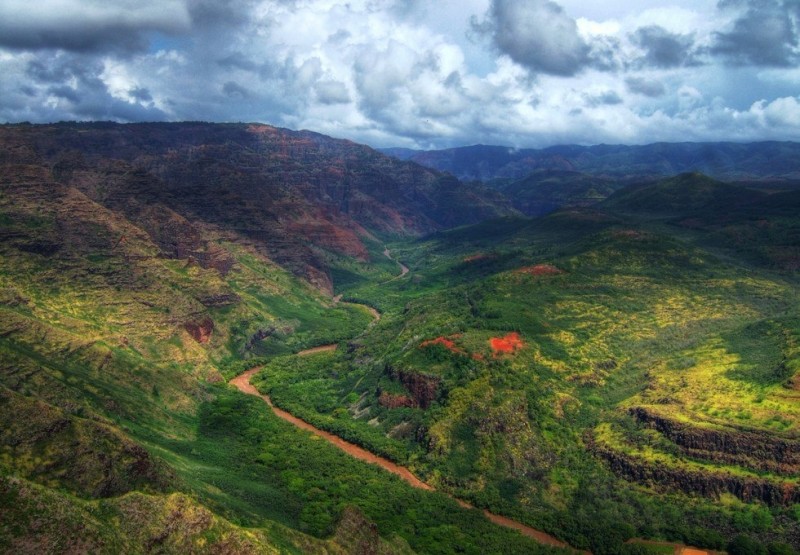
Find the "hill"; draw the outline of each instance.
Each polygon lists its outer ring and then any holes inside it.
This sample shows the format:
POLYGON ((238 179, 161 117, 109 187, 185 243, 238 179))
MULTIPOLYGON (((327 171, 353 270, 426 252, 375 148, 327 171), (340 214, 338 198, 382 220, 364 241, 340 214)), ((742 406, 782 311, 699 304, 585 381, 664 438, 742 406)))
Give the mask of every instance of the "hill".
POLYGON ((412 163, 398 162, 364 146, 310 132, 297 132, 263 125, 186 123, 178 124, 98 124, 8 125, 0 127, 0 160, 9 179, 21 172, 35 172, 37 181, 50 181, 71 187, 110 210, 121 213, 147 232, 165 254, 179 258, 191 255, 204 267, 224 264, 206 238, 213 232, 253 245, 271 259, 322 288, 332 289, 321 250, 368 259, 367 241, 377 242, 376 236, 416 235, 509 213, 510 209, 501 196, 412 163))
POLYGON ((800 550, 799 370, 798 192, 755 191, 694 173, 630 182, 562 170, 542 170, 525 182, 498 181, 533 210, 561 206, 542 217, 524 218, 496 191, 319 135, 260 126, 189 124, 6 126, 0 132, 0 551, 26 552, 537 553, 559 552, 507 527, 532 527, 598 555, 648 552, 639 537, 716 549, 756 541, 777 554, 800 550), (225 381, 252 374, 252 384, 279 409, 401 466, 428 486, 421 490, 276 416, 262 398, 244 394, 225 381))
POLYGON ((669 224, 675 233, 683 233, 689 229, 697 241, 729 256, 748 260, 757 264, 785 271, 796 271, 800 265, 800 222, 796 215, 800 212, 800 191, 764 192, 721 182, 698 173, 689 173, 653 182, 623 188, 597 206, 601 209, 622 213, 641 222, 661 221, 669 224))
POLYGON ((499 209, 482 197, 472 206, 469 193, 447 201, 459 182, 411 164, 399 164, 368 149, 316 135, 237 125, 183 124, 156 125, 62 124, 50 126, 3 126, 0 131, 0 507, 0 551, 19 553, 62 552, 149 552, 324 553, 429 551, 436 540, 458 549, 538 551, 536 543, 497 526, 439 493, 421 494, 369 464, 358 462, 274 417, 263 403, 248 399, 225 384, 225 379, 270 357, 354 338, 373 320, 367 308, 330 298, 328 271, 332 260, 350 260, 390 278, 396 265, 383 255, 381 236, 415 234, 499 209))
POLYGON ((497 179, 488 181, 487 185, 503 193, 514 207, 524 214, 533 217, 545 215, 562 208, 571 208, 591 206, 607 198, 613 193, 626 185, 626 181, 613 179, 565 170, 536 170, 520 180, 497 179))
MULTIPOLYGON (((382 322, 342 350, 306 360, 269 362, 257 383, 278 405, 327 429, 338 430, 387 456, 402 457, 433 485, 492 511, 509 514, 594 553, 620 553, 620 543, 637 535, 721 549, 742 533, 778 549, 798 550, 798 418, 796 402, 798 359, 797 219, 794 192, 769 194, 726 184, 697 173, 622 188, 604 202, 557 211, 540 218, 507 218, 440 232, 419 240, 392 244, 392 253, 411 269, 407 277, 377 284, 368 279, 343 281, 337 291, 382 309, 382 322)), ((356 265, 345 266, 350 274, 364 272, 356 265)))
POLYGON ((761 142, 757 143, 658 143, 638 146, 620 145, 604 145, 584 146, 572 145, 556 146, 540 149, 519 149, 500 146, 479 145, 440 150, 414 152, 402 151, 402 158, 415 161, 427 167, 448 172, 461 179, 486 181, 495 178, 521 179, 535 170, 565 170, 616 178, 669 176, 689 172, 700 172, 723 181, 740 181, 766 187, 774 185, 795 187, 800 181, 800 144, 791 142, 761 142))

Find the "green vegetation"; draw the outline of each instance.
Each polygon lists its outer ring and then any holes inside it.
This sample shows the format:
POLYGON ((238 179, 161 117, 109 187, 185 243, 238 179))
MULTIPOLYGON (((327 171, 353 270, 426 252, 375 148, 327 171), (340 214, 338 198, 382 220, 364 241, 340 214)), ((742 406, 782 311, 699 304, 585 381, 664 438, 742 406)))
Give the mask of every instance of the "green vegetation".
POLYGON ((311 422, 400 461, 437 488, 548 531, 595 552, 614 552, 625 539, 639 535, 723 549, 729 532, 747 530, 764 541, 788 541, 798 526, 783 497, 768 493, 798 491, 796 458, 769 454, 769 441, 755 455, 720 452, 715 438, 735 438, 752 447, 761 435, 794 445, 798 424, 794 379, 797 370, 798 298, 796 279, 790 274, 774 274, 748 257, 736 261, 705 249, 709 238, 704 232, 673 232, 659 221, 587 211, 558 213, 539 220, 505 220, 434 235, 422 241, 389 245, 395 256, 413 270, 406 278, 378 284, 351 278, 341 292, 380 307, 386 312, 380 323, 336 353, 270 363, 255 383, 281 406, 311 422), (710 429, 707 447, 678 445, 652 422, 636 420, 631 410, 643 406, 687 427, 695 437, 710 429), (517 331, 525 344, 510 354, 493 354, 489 339, 517 331), (748 480, 761 485, 741 501, 721 503, 714 497, 748 490, 748 480), (435 384, 430 406, 424 409, 418 399, 427 384, 435 384), (614 470, 614 453, 626 454, 629 471, 614 470), (743 489, 713 485, 738 478, 743 489), (707 491, 708 497, 685 495, 683 491, 707 491), (753 514, 769 515, 748 525, 753 514), (664 467, 668 472, 651 472, 650 467, 664 467))
MULTIPOLYGON (((381 229, 382 205, 363 222, 315 219, 320 207, 282 187, 257 198, 288 219, 266 221, 234 179, 199 166, 169 167, 185 179, 203 181, 202 216, 175 201, 121 193, 162 186, 132 162, 107 160, 96 166, 66 152, 59 160, 8 166, 0 198, 0 472, 0 549, 120 551, 543 553, 552 551, 459 505, 453 497, 543 530, 595 554, 659 552, 660 547, 628 540, 645 537, 738 552, 784 553, 800 547, 800 412, 800 283, 797 278, 797 194, 753 193, 692 175, 625 189, 589 209, 580 202, 544 218, 503 218, 413 239, 400 235, 413 220, 417 231, 505 212, 461 193, 457 181, 409 167, 438 203, 421 217, 408 205, 381 229), (421 491, 276 418, 262 400, 242 394, 223 382, 254 366, 264 367, 252 382, 280 408, 407 467, 438 492, 421 491), (248 209, 232 214, 210 211, 220 190, 248 209), (455 220, 450 205, 478 211, 466 220, 455 220), (299 351, 330 344, 337 349, 298 357, 299 351)), ((332 183, 324 195, 339 195, 338 166, 305 171, 300 163, 287 174, 299 183, 332 183)), ((255 153, 216 144, 240 168, 263 162, 255 153)), ((585 182, 572 192, 597 200, 618 186, 606 182, 597 196, 585 182)), ((323 140, 298 134, 293 149, 323 140)), ((405 190, 402 181, 390 182, 392 194, 405 190)))
MULTIPOLYGON (((0 212, 14 241, 2 243, 0 275, 0 503, 4 516, 0 536, 0 550, 143 552, 155 549, 170 552, 352 552, 507 553, 549 552, 530 539, 490 523, 477 511, 464 509, 442 494, 420 492, 379 469, 357 461, 273 416, 263 401, 245 396, 220 382, 252 365, 267 363, 271 367, 306 359, 275 355, 357 337, 374 319, 365 306, 333 301, 244 245, 212 238, 216 256, 232 261, 227 272, 160 255, 158 248, 128 222, 65 188, 59 205, 46 196, 3 197, 0 212), (59 226, 70 241, 46 235, 59 226)), ((404 457, 406 444, 375 433, 369 446, 404 457)), ((342 435, 347 435, 348 419, 342 419, 342 435)))

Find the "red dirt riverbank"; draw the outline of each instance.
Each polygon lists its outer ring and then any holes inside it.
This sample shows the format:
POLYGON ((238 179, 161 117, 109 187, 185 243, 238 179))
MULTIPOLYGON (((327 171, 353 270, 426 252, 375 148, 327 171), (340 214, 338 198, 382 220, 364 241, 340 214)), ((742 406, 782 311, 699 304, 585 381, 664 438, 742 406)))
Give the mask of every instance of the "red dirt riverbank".
MULTIPOLYGON (((253 375, 260 371, 262 367, 254 367, 233 379, 229 382, 242 392, 259 397, 270 406, 275 415, 299 428, 309 431, 332 444, 353 457, 368 463, 376 465, 396 475, 415 488, 430 491, 435 491, 433 487, 420 480, 407 469, 387 459, 378 456, 360 447, 312 425, 273 405, 271 399, 266 395, 262 394, 249 382, 253 375)), ((570 546, 546 533, 510 519, 484 510, 486 518, 498 525, 517 530, 524 535, 546 545, 565 548, 570 546)), ((335 350, 335 345, 328 345, 300 352, 298 355, 303 356, 319 352, 335 350)), ((460 506, 469 509, 476 508, 463 500, 455 499, 460 506)))

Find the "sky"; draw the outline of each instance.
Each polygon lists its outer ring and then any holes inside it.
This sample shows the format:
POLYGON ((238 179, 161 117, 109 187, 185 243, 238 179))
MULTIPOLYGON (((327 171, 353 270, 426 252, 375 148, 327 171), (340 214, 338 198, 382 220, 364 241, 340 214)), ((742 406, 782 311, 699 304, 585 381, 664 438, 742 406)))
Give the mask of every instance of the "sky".
POLYGON ((379 147, 442 148, 480 143, 539 148, 557 144, 644 144, 654 142, 800 140, 800 0, 366 0, 0 0, 0 121, 41 123, 66 120, 262 122, 292 129, 307 129, 379 147))

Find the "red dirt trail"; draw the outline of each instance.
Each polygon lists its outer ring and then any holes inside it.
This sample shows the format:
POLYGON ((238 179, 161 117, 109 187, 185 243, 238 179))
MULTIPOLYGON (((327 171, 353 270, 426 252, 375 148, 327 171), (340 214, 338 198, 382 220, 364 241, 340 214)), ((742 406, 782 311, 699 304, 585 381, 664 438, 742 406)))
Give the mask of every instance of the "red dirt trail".
MULTIPOLYGON (((274 406, 269 396, 260 393, 250 382, 252 376, 261 370, 260 366, 248 370, 228 382, 243 393, 261 398, 271 409, 276 416, 327 441, 349 455, 359 460, 376 465, 396 475, 415 488, 428 491, 436 491, 433 487, 418 478, 406 468, 387 459, 376 455, 335 435, 314 426, 284 410, 274 406)), ((568 549, 569 545, 546 533, 506 517, 498 515, 484 509, 483 513, 487 519, 496 524, 507 528, 516 530, 525 536, 545 545, 568 549)), ((334 351, 338 345, 332 344, 299 351, 296 356, 307 356, 317 353, 334 351)), ((714 552, 674 544, 677 552, 686 555, 706 555, 714 552)), ((506 335, 503 340, 511 339, 512 351, 523 345, 517 333, 506 335)), ((470 503, 446 494, 456 501, 459 506, 466 509, 476 509, 470 503)), ((368 306, 376 322, 380 317, 380 312, 368 306)), ((587 550, 579 553, 590 554, 587 550)))
POLYGON ((402 278, 409 273, 410 269, 394 258, 393 258, 389 249, 385 247, 383 254, 388 259, 393 261, 399 265, 401 272, 399 275, 394 277, 391 281, 402 278))
MULTIPOLYGON (((353 457, 362 461, 376 465, 396 475, 413 487, 428 491, 434 491, 434 488, 413 475, 408 469, 382 457, 376 455, 360 447, 312 425, 273 405, 271 399, 266 395, 262 394, 249 382, 253 375, 260 371, 262 367, 255 367, 232 379, 230 383, 243 393, 256 396, 260 398, 269 405, 275 415, 299 428, 310 432, 327 441, 353 457)), ((570 547, 556 538, 546 533, 510 519, 484 510, 486 518, 498 525, 516 530, 526 536, 546 545, 565 548, 570 547)), ((318 352, 329 351, 335 349, 335 344, 302 351, 297 355, 304 356, 318 352)), ((462 500, 454 498, 461 507, 474 510, 474 506, 462 500)))
MULTIPOLYGON (((262 368, 256 367, 245 372, 229 382, 242 392, 259 397, 269 405, 275 415, 301 429, 309 431, 332 444, 353 457, 366 462, 377 465, 398 476, 414 487, 425 490, 433 490, 433 488, 416 477, 407 469, 382 457, 377 456, 370 452, 335 435, 318 428, 273 405, 271 399, 266 395, 261 394, 250 382, 251 377, 262 368)), ((306 355, 311 353, 305 351, 306 355)))

